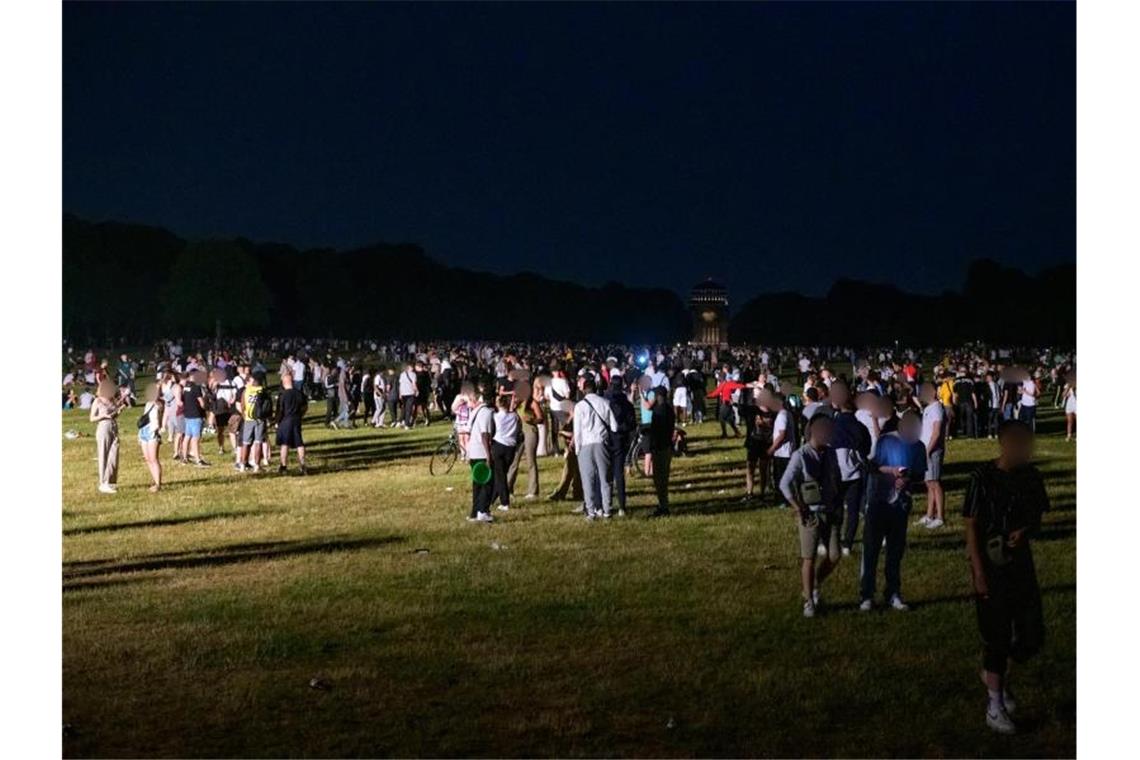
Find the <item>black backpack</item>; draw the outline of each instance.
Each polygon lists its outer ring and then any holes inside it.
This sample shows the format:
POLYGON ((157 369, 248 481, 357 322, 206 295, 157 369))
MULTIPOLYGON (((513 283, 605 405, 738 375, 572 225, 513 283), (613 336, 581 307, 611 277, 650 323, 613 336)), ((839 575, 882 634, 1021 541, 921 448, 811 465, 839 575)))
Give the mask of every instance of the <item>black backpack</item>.
POLYGON ((268 420, 272 418, 274 406, 268 391, 264 391, 258 395, 256 403, 255 411, 257 419, 262 420, 268 420))

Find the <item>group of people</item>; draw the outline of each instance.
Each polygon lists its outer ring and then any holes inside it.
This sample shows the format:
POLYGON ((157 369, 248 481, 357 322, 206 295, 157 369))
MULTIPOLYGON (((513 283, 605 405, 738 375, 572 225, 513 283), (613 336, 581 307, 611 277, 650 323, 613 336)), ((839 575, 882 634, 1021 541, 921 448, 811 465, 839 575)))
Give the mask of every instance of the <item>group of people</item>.
POLYGON ((146 386, 141 400, 135 400, 132 376, 130 385, 117 386, 109 377, 96 377, 96 391, 89 407, 89 420, 95 424, 99 492, 114 494, 117 490, 120 431, 119 419, 126 410, 134 410, 138 441, 153 484, 148 488, 154 493, 162 488, 163 470, 160 448, 164 439, 172 445, 172 461, 184 465, 211 466, 202 454, 203 437, 214 435, 220 454, 224 454, 227 440, 233 452, 235 471, 256 473, 272 467, 269 430, 273 426, 279 453, 278 473, 287 474, 289 449, 295 450, 301 476, 306 474, 305 446, 301 427, 309 404, 304 394, 294 386, 292 375, 280 376, 281 389, 274 399, 262 371, 253 371, 247 362, 236 362, 207 371, 197 363, 182 374, 165 367, 146 386))
MULTIPOLYGON (((1022 661, 1040 649, 1044 627, 1029 541, 1049 504, 1041 477, 1031 462, 1037 408, 1048 395, 1065 411, 1067 438, 1075 436, 1075 355, 1053 352, 1038 354, 1026 370, 1014 366, 1011 353, 972 347, 945 352, 940 360, 924 367, 915 351, 877 350, 672 347, 648 350, 622 346, 514 345, 487 343, 370 346, 354 354, 343 346, 281 345, 280 392, 273 397, 254 340, 237 350, 184 351, 171 341, 154 358, 154 379, 144 390, 137 436, 156 491, 162 484, 161 441, 171 442, 175 461, 204 467, 202 436, 214 434, 221 453, 230 442, 236 470, 255 472, 270 466, 269 429, 275 425, 281 472, 286 471, 289 448, 296 449, 302 475, 306 472, 302 423, 310 400, 326 400, 325 422, 335 428, 364 424, 406 430, 440 417, 449 420, 472 474, 470 522, 494 523, 493 511, 509 512, 521 470, 528 470, 524 501, 540 497, 539 456, 562 457, 561 477, 549 500, 573 499, 585 519, 595 521, 624 516, 629 506, 626 481, 634 464, 653 482, 655 501, 650 517, 668 516, 672 457, 686 451, 686 425, 704 423, 710 402, 722 437, 740 437, 743 445, 743 501, 787 510, 794 522, 802 611, 810 619, 824 609, 823 584, 853 551, 862 525, 857 594, 859 611, 874 610, 879 560, 885 554, 883 604, 894 611, 908 611, 902 588, 902 568, 915 493, 925 493, 926 509, 914 524, 933 531, 946 525, 947 513, 941 482, 947 441, 957 438, 996 438, 1000 455, 971 474, 962 513, 984 651, 982 678, 988 693, 986 721, 995 731, 1012 732, 1015 703, 1007 683, 1009 660, 1022 661)), ((98 387, 88 406, 96 431, 100 491, 115 491, 120 415, 135 404, 134 383, 147 366, 122 356, 114 369, 89 354, 75 372, 98 387)))

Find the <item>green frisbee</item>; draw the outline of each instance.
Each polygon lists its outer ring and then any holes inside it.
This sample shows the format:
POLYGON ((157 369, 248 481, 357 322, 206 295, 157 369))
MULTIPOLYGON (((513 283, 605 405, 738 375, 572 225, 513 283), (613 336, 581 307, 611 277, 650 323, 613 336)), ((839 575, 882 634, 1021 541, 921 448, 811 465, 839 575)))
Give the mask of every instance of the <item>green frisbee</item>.
POLYGON ((489 482, 492 478, 492 471, 485 461, 479 461, 474 464, 471 469, 472 480, 479 485, 483 485, 489 482))

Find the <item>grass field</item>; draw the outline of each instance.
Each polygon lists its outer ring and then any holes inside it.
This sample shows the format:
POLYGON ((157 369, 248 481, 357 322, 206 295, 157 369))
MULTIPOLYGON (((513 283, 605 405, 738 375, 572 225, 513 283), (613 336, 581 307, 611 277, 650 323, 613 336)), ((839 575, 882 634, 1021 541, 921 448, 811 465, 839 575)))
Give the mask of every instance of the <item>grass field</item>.
MULTIPOLYGON (((1075 756, 1076 747, 1076 444, 1065 443, 1055 411, 1042 419, 1038 455, 1053 505, 1035 549, 1048 627, 1046 650, 1016 675, 1022 734, 1007 738, 992 735, 983 723, 984 693, 979 684, 980 651, 957 512, 970 469, 994 453, 993 441, 951 441, 946 471, 950 525, 935 532, 913 527, 902 575, 910 613, 856 611, 857 557, 846 560, 824 589, 828 612, 812 621, 801 618, 794 528, 787 512, 741 506, 743 452, 738 441, 720 441, 712 424, 689 429, 693 457, 674 463, 674 518, 646 520, 653 498, 647 480, 631 483, 633 512, 625 519, 589 525, 564 502, 523 502, 492 525, 468 524, 469 477, 461 465, 446 477, 428 475, 426 454, 448 433, 444 423, 413 431, 322 430, 314 405, 306 433, 316 466, 309 478, 241 475, 209 444, 210 469, 167 465, 168 487, 153 496, 134 434, 133 414, 125 415, 118 495, 97 494, 92 429, 84 412, 64 412, 62 428, 82 431, 84 438, 63 441, 63 712, 66 756, 636 755, 641 756, 1075 756)), ((544 494, 554 486, 561 460, 540 459, 544 494)))

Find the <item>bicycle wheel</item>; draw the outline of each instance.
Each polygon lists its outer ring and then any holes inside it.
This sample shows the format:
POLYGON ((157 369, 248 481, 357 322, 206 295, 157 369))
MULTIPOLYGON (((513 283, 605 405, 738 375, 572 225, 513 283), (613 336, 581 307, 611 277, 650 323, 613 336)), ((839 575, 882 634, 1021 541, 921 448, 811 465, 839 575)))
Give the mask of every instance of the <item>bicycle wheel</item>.
POLYGON ((449 440, 442 443, 433 453, 429 465, 429 473, 434 476, 449 473, 454 466, 458 456, 458 447, 449 440))

